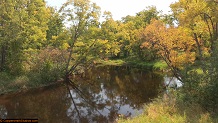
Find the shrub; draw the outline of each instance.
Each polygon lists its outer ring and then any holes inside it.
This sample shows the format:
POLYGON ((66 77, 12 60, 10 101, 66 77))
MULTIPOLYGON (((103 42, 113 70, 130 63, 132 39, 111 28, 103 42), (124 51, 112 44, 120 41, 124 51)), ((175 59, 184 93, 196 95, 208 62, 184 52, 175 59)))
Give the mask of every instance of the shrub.
POLYGON ((31 83, 28 84, 32 86, 34 85, 37 86, 43 84, 47 84, 51 82, 55 82, 56 81, 62 77, 63 77, 65 64, 65 58, 67 53, 65 51, 61 51, 61 50, 49 47, 48 48, 38 51, 37 53, 35 52, 31 53, 34 55, 28 61, 28 63, 29 69, 27 73, 31 83))

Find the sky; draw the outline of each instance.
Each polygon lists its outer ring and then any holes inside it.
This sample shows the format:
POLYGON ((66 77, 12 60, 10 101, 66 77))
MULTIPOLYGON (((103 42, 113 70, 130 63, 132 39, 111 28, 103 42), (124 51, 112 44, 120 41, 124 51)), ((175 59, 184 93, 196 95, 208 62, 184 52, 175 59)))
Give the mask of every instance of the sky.
MULTIPOLYGON (((149 6, 156 6, 157 10, 162 10, 164 14, 167 14, 170 10, 169 4, 170 6, 170 4, 175 2, 179 0, 91 0, 91 2, 95 2, 97 5, 101 7, 102 14, 105 11, 109 11, 112 13, 114 20, 119 20, 123 17, 128 16, 126 15, 130 15, 134 16, 137 13, 145 9, 149 6)), ((49 6, 55 6, 58 8, 65 2, 67 1, 65 0, 45 0, 49 6)))

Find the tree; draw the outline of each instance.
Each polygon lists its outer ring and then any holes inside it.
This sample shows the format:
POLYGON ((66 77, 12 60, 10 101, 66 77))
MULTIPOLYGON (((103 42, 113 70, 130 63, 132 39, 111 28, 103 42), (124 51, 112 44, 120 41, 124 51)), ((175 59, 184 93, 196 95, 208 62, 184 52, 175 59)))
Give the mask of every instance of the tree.
POLYGON ((192 30, 192 34, 195 40, 198 50, 198 56, 199 56, 201 60, 205 55, 209 53, 210 54, 215 50, 217 42, 218 34, 218 18, 216 13, 215 12, 218 8, 217 3, 213 1, 197 0, 199 1, 191 0, 189 1, 181 0, 180 1, 175 3, 171 5, 173 12, 179 23, 179 25, 186 27, 192 30))
POLYGON ((25 14, 24 21, 27 24, 24 24, 24 32, 23 36, 25 37, 26 42, 24 46, 24 48, 28 49, 30 48, 35 49, 39 49, 44 46, 45 46, 46 42, 46 31, 48 30, 48 26, 47 24, 49 20, 50 16, 50 9, 46 7, 46 5, 44 1, 40 0, 32 0, 30 1, 24 1, 26 2, 24 8, 26 12, 25 14))
POLYGON ((1 15, 0 21, 1 31, 0 29, 1 41, 0 39, 1 52, 0 57, 1 55, 0 67, 1 71, 8 69, 9 66, 13 66, 15 63, 17 66, 21 66, 20 65, 16 63, 19 63, 21 59, 21 53, 20 49, 22 45, 22 43, 21 39, 22 39, 20 31, 18 31, 22 29, 20 24, 21 22, 19 15, 19 11, 23 11, 22 10, 19 5, 17 7, 15 4, 13 0, 8 1, 4 1, 4 0, 0 2, 0 6, 1 12, 0 17, 1 15))
POLYGON ((209 111, 213 111, 213 109, 217 109, 218 98, 215 93, 217 93, 218 81, 217 77, 218 73, 217 59, 218 35, 218 19, 216 11, 218 10, 217 2, 213 0, 179 0, 179 1, 171 5, 171 7, 179 25, 190 30, 190 33, 195 41, 195 45, 197 49, 197 58, 188 75, 186 80, 188 81, 189 85, 184 87, 185 89, 189 89, 189 91, 183 91, 187 96, 192 98, 202 105, 205 109, 209 111), (196 69, 203 71, 199 74, 196 69))
POLYGON ((63 31, 64 33, 64 27, 63 20, 64 20, 57 11, 58 10, 53 9, 55 8, 49 7, 50 11, 51 11, 51 15, 48 22, 48 30, 46 31, 47 35, 46 33, 46 38, 47 42, 46 45, 51 45, 57 47, 58 47, 58 43, 57 45, 58 42, 52 42, 52 39, 54 39, 58 37, 63 31))
POLYGON ((122 18, 122 21, 124 25, 124 28, 121 29, 124 30, 124 33, 128 33, 128 38, 124 41, 125 43, 123 44, 126 50, 130 53, 132 54, 128 54, 134 56, 135 56, 141 60, 148 60, 148 61, 152 59, 153 60, 152 56, 153 56, 151 52, 147 51, 144 49, 140 48, 142 42, 139 37, 140 33, 140 31, 144 29, 144 28, 150 24, 152 19, 159 19, 158 13, 159 15, 159 13, 154 6, 149 6, 151 7, 148 7, 144 10, 141 11, 136 14, 136 16, 127 16, 122 18))
POLYGON ((129 22, 134 22, 134 24, 137 30, 138 29, 144 28, 148 25, 149 25, 152 19, 159 19, 159 15, 158 17, 159 12, 157 10, 155 6, 148 6, 145 10, 139 11, 141 12, 136 13, 136 16, 129 16, 129 15, 125 17, 122 18, 122 22, 126 23, 129 22))
POLYGON ((93 51, 96 41, 96 40, 92 38, 90 39, 86 38, 88 32, 94 28, 94 27, 98 28, 98 20, 100 16, 100 8, 94 3, 92 3, 88 0, 68 0, 61 8, 60 10, 59 10, 66 19, 66 20, 70 26, 69 31, 69 35, 70 39, 68 40, 69 48, 69 56, 67 60, 66 70, 66 78, 69 82, 68 77, 69 75, 74 72, 77 66, 82 64, 86 62, 88 57, 88 54, 92 51, 93 51))
POLYGON ((153 20, 152 23, 143 30, 141 35, 144 42, 141 47, 145 47, 151 49, 151 48, 156 50, 158 55, 166 62, 176 77, 180 80, 184 79, 182 74, 180 73, 188 64, 192 64, 194 62, 195 58, 195 53, 194 51, 195 47, 193 38, 190 36, 188 30, 185 29, 181 27, 177 28, 175 27, 171 27, 167 28, 165 24, 162 22, 157 20, 153 20))
POLYGON ((24 51, 28 49, 29 48, 39 48, 45 39, 47 27, 47 19, 49 12, 46 8, 44 2, 40 0, 34 0, 30 1, 22 0, 2 0, 0 6, 1 11, 0 14, 1 18, 0 19, 0 33, 1 37, 0 42, 1 49, 0 47, 1 52, 0 54, 1 58, 0 63, 0 67, 1 71, 4 70, 8 70, 13 73, 17 73, 22 70, 22 63, 24 60, 24 51))
POLYGON ((117 56, 119 54, 120 50, 120 44, 119 40, 117 36, 118 32, 119 32, 120 24, 118 21, 113 20, 112 15, 110 12, 104 12, 105 21, 102 22, 101 27, 101 34, 99 38, 100 40, 105 41, 107 42, 104 47, 104 55, 111 54, 111 57, 117 56))

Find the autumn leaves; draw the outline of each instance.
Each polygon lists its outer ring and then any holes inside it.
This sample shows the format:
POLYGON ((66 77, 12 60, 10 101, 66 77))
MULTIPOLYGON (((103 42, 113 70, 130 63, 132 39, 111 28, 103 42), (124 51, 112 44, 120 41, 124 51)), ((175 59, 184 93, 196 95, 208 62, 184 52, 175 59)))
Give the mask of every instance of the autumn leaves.
POLYGON ((169 66, 174 67, 181 68, 187 63, 192 63, 195 59, 195 54, 194 49, 195 43, 193 39, 188 32, 188 31, 181 27, 173 27, 171 26, 167 27, 163 22, 156 20, 152 20, 151 24, 144 29, 141 34, 141 38, 145 41, 144 42, 141 46, 141 49, 145 47, 150 49, 154 49, 158 55, 160 55, 169 66))

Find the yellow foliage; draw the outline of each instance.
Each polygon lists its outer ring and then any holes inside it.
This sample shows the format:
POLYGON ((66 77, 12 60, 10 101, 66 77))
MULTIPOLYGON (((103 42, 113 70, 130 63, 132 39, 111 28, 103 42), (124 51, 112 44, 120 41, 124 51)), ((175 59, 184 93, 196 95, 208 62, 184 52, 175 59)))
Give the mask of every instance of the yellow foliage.
POLYGON ((79 43, 79 41, 75 43, 75 46, 79 47, 84 46, 86 45, 81 41, 79 43))
POLYGON ((66 50, 70 47, 68 43, 63 43, 61 47, 61 49, 66 50))
POLYGON ((100 44, 105 44, 109 41, 107 40, 97 40, 97 43, 100 44))
POLYGON ((194 53, 195 46, 195 42, 191 36, 189 34, 188 30, 184 28, 173 27, 169 27, 167 28, 162 22, 157 20, 153 20, 151 24, 145 28, 142 32, 142 39, 144 39, 144 42, 141 47, 145 47, 150 49, 154 49, 158 51, 157 54, 161 56, 168 64, 174 67, 181 68, 185 64, 189 63, 193 63, 195 59, 195 51, 194 53))

